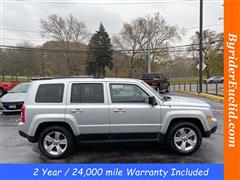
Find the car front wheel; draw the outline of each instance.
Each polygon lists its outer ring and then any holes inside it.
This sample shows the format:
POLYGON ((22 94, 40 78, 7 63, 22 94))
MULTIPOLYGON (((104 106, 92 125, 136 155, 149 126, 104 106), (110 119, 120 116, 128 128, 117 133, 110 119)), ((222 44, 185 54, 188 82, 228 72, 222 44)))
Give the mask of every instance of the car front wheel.
POLYGON ((166 139, 168 146, 173 152, 184 155, 193 153, 194 152, 200 147, 202 140, 202 135, 200 129, 194 124, 190 122, 180 122, 175 124, 174 124, 169 131, 167 135, 167 139, 166 139))
POLYGON ((40 134, 38 142, 40 151, 47 157, 51 159, 63 158, 71 153, 74 147, 74 141, 73 136, 70 131, 63 127, 59 126, 52 126, 43 130, 40 134))

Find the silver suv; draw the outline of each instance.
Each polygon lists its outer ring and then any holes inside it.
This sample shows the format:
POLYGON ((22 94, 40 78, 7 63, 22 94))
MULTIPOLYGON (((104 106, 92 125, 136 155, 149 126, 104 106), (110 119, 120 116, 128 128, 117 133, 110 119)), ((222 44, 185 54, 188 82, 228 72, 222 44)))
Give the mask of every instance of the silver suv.
POLYGON ((150 141, 165 142, 171 150, 179 154, 190 154, 197 150, 200 146, 202 141, 202 137, 209 137, 211 133, 215 132, 217 128, 217 121, 213 116, 211 110, 210 105, 197 99, 183 97, 165 96, 161 95, 142 80, 118 78, 78 78, 52 78, 33 81, 30 87, 23 107, 22 108, 21 121, 18 128, 21 136, 25 137, 31 142, 38 142, 40 150, 43 154, 49 158, 61 158, 67 156, 73 149, 75 143, 96 142, 150 141))

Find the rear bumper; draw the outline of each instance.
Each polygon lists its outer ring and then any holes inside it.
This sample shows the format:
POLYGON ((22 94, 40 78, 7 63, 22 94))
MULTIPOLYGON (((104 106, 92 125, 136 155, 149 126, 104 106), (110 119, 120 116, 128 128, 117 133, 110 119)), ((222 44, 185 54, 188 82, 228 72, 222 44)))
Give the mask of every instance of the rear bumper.
POLYGON ((36 140, 35 137, 27 135, 26 133, 20 130, 18 131, 19 133, 19 135, 27 139, 28 139, 28 141, 33 143, 37 141, 36 140))
POLYGON ((160 86, 151 86, 153 89, 158 90, 156 89, 163 90, 168 90, 170 88, 168 86, 164 87, 160 86))

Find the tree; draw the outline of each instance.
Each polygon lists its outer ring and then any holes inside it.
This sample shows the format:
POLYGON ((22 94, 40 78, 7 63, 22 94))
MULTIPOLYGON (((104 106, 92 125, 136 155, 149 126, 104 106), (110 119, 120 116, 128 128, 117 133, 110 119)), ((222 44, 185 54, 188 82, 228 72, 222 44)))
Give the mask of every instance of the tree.
MULTIPOLYGON (((45 51, 41 52, 39 60, 40 64, 41 76, 49 76, 60 75, 58 76, 65 75, 63 74, 66 68, 65 58, 61 58, 64 56, 65 52, 63 51, 58 51, 62 46, 62 42, 60 41, 47 41, 39 48, 47 49, 51 49, 51 51, 45 51)), ((86 58, 87 50, 87 45, 79 43, 70 42, 69 45, 69 50, 71 50, 68 54, 69 60, 68 75, 76 75, 74 76, 86 74, 85 71, 86 58)))
POLYGON ((5 80, 6 70, 6 51, 4 51, 1 47, 0 52, 0 70, 2 78, 2 82, 3 81, 5 80))
POLYGON ((87 28, 84 22, 77 19, 77 18, 70 14, 65 18, 54 15, 49 16, 46 20, 41 19, 40 21, 41 29, 41 35, 44 37, 50 38, 57 41, 62 42, 62 48, 65 50, 64 57, 66 64, 66 70, 65 74, 70 76, 70 70, 71 66, 70 63, 71 63, 68 50, 70 49, 70 46, 71 42, 80 43, 84 42, 88 37, 89 35, 87 28))
POLYGON ((18 80, 18 76, 27 76, 29 81, 33 75, 37 75, 39 73, 37 56, 36 52, 29 50, 27 50, 27 48, 31 48, 34 46, 30 43, 25 41, 26 42, 23 42, 19 43, 15 46, 20 47, 15 49, 11 48, 6 48, 1 52, 3 52, 2 56, 3 60, 1 63, 2 71, 3 81, 5 75, 9 75, 11 76, 11 80, 18 80))
MULTIPOLYGON (((218 33, 214 31, 206 30, 204 32, 203 44, 203 48, 204 62, 207 66, 205 70, 203 71, 206 75, 208 79, 211 75, 219 74, 217 75, 223 74, 223 33, 218 33)), ((197 73, 197 69, 194 67, 198 64, 199 52, 199 47, 198 43, 199 43, 198 35, 197 34, 191 37, 192 41, 191 45, 188 49, 193 58, 196 62, 196 63, 193 68, 194 68, 194 72, 197 73)))
POLYGON ((113 65, 112 60, 112 56, 113 52, 112 47, 111 40, 102 23, 100 23, 99 30, 95 33, 92 36, 88 45, 89 52, 88 53, 87 63, 86 70, 88 74, 105 76, 106 72, 105 68, 107 67, 110 69, 112 69, 113 65))
MULTIPOLYGON (((27 76, 28 80, 28 82, 33 75, 37 75, 39 71, 39 65, 36 52, 31 51, 17 50, 14 53, 12 53, 12 60, 16 63, 15 68, 15 75, 16 77, 21 74, 27 76)), ((29 42, 25 42, 27 41, 17 44, 18 47, 23 47, 28 48, 35 47, 29 42)))
POLYGON ((146 46, 148 41, 150 41, 151 49, 152 61, 162 61, 162 57, 166 56, 166 51, 162 50, 166 47, 166 43, 171 41, 175 39, 180 39, 180 34, 182 33, 177 26, 173 26, 168 24, 166 20, 162 17, 161 17, 159 13, 155 13, 154 15, 149 15, 137 18, 129 23, 124 23, 123 27, 119 35, 114 37, 114 45, 121 50, 130 57, 129 60, 128 71, 129 77, 132 77, 134 72, 135 71, 139 70, 139 66, 142 69, 146 67, 146 46))

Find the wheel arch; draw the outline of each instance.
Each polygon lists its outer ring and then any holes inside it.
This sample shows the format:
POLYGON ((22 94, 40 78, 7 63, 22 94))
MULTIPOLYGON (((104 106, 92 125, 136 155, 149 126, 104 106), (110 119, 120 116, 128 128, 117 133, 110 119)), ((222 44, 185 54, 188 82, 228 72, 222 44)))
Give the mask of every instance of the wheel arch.
POLYGON ((73 136, 74 137, 75 137, 73 131, 71 127, 68 123, 59 121, 55 121, 57 122, 44 122, 40 123, 36 130, 36 131, 34 135, 33 141, 35 142, 38 141, 39 136, 41 132, 44 129, 51 126, 58 126, 66 128, 73 136))
POLYGON ((205 131, 202 123, 200 119, 196 118, 192 118, 188 117, 186 118, 173 118, 169 124, 169 126, 168 126, 166 134, 167 134, 173 125, 174 125, 180 122, 190 122, 197 126, 197 128, 198 126, 203 137, 205 136, 205 131))

